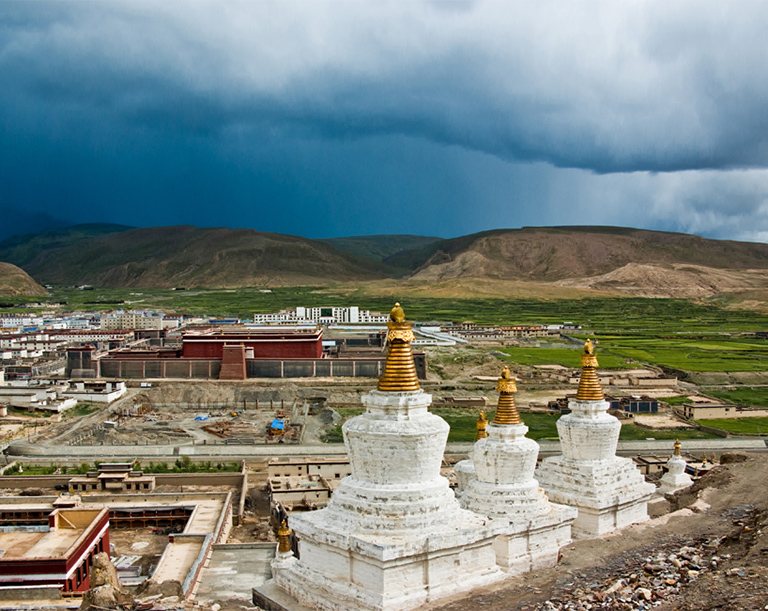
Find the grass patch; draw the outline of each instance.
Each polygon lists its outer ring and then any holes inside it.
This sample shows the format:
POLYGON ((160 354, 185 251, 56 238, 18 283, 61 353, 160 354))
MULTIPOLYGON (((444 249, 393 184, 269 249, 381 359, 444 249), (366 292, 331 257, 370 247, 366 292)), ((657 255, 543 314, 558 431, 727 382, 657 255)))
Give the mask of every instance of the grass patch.
MULTIPOLYGON (((478 411, 472 409, 450 408, 435 408, 430 411, 443 418, 451 427, 448 438, 448 442, 474 442, 476 438, 476 423, 478 416, 478 411)), ((717 435, 694 429, 649 430, 626 422, 622 427, 619 439, 626 440, 643 440, 647 438, 664 439, 703 439, 716 438, 717 435)), ((522 421, 530 428, 526 436, 535 440, 559 440, 556 424, 561 415, 551 414, 526 412, 521 414, 522 421)), ((350 417, 358 415, 364 411, 363 409, 343 409, 338 411, 342 416, 342 422, 331 429, 322 440, 327 443, 342 443, 341 425, 350 417)), ((486 418, 491 422, 496 411, 486 411, 486 418)))
POLYGON ((754 417, 752 418, 722 419, 714 419, 696 420, 699 424, 736 434, 749 434, 768 435, 768 417, 754 417))
POLYGON ((193 462, 187 455, 175 461, 172 465, 161 462, 157 463, 151 462, 147 466, 143 466, 138 462, 133 469, 152 474, 175 473, 207 473, 230 472, 240 472, 240 466, 238 462, 215 462, 210 461, 200 462, 193 462))
POLYGON ((676 429, 660 430, 656 429, 652 430, 648 429, 629 423, 623 423, 620 435, 620 440, 643 440, 651 438, 660 440, 687 439, 710 439, 717 438, 717 435, 697 429, 676 429))
MULTIPOLYGON (((499 350, 509 355, 510 359, 520 364, 533 366, 540 365, 558 364, 567 367, 576 368, 580 367, 580 361, 583 347, 575 344, 572 348, 532 348, 506 347, 499 350)), ((606 352, 602 352, 598 355, 600 367, 609 369, 633 367, 626 363, 626 359, 606 352)))
MULTIPOLYGON (((136 462, 133 469, 152 474, 175 473, 206 473, 229 472, 240 472, 240 466, 238 462, 193 462, 189 457, 185 456, 178 459, 172 464, 150 462, 148 466, 142 467, 141 463, 136 462)), ((5 475, 22 476, 63 475, 84 475, 89 472, 98 471, 100 463, 96 462, 91 464, 83 463, 79 466, 52 464, 47 465, 29 464, 21 464, 23 471, 19 473, 17 464, 5 475)))
POLYGON ((97 404, 87 403, 78 403, 75 407, 63 413, 63 418, 66 419, 75 418, 89 415, 99 410, 101 406, 97 404))
POLYGON ((665 402, 671 406, 679 406, 690 402, 689 396, 674 396, 672 397, 667 397, 658 400, 665 402))
POLYGON ((768 407, 768 389, 756 387, 744 387, 732 390, 717 390, 709 391, 711 395, 726 402, 741 405, 761 407, 768 407))
POLYGON ((9 406, 8 409, 8 414, 11 415, 41 419, 50 418, 53 414, 53 412, 47 411, 30 411, 19 407, 9 406))
POLYGON ((339 408, 335 410, 341 417, 341 420, 335 425, 327 429, 321 436, 321 441, 324 443, 343 443, 344 439, 343 440, 342 425, 349 419, 365 412, 365 408, 339 408))

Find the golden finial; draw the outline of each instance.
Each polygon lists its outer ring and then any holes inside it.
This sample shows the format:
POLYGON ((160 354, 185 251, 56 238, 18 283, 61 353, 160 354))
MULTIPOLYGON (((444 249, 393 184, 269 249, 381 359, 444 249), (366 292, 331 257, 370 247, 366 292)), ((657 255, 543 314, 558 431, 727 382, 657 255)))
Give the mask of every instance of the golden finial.
POLYGON ((399 323, 405 322, 405 316, 404 311, 397 301, 395 305, 391 311, 390 316, 390 320, 399 323))
POLYGON ((516 385, 508 366, 505 366, 497 383, 497 389, 499 393, 499 397, 497 409, 493 423, 500 425, 520 424, 521 420, 515 403, 514 394, 517 390, 516 385))
POLYGON ((576 400, 589 401, 604 401, 604 395, 596 369, 598 366, 597 358, 594 352, 592 341, 588 339, 585 343, 581 359, 582 372, 576 396, 576 400))
POLYGON ((287 520, 284 519, 281 524, 278 530, 278 552, 283 553, 287 553, 292 551, 290 538, 291 536, 291 531, 287 524, 287 520))
POLYGON ((674 445, 674 456, 681 456, 681 444, 679 440, 680 439, 676 439, 674 445))
POLYGON ((488 424, 488 420, 486 419, 484 411, 480 411, 476 424, 477 432, 476 437, 476 441, 480 439, 488 437, 488 432, 487 434, 486 428, 488 424))
POLYGON ((420 388, 410 345, 414 338, 410 323, 405 320, 405 313, 397 302, 391 311, 388 326, 387 340, 389 347, 384 374, 379 380, 377 388, 379 391, 396 392, 406 392, 419 390, 420 388))

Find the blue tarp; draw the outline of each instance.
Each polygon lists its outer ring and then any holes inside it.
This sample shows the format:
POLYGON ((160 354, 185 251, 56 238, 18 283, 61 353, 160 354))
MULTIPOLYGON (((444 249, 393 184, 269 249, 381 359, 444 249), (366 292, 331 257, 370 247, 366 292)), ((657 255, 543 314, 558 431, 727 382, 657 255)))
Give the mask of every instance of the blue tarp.
POLYGON ((206 416, 199 416, 194 419, 194 420, 199 421, 204 421, 210 419, 206 416))
POLYGON ((284 424, 285 426, 284 420, 280 419, 274 419, 271 424, 270 427, 272 429, 280 430, 284 429, 284 424))

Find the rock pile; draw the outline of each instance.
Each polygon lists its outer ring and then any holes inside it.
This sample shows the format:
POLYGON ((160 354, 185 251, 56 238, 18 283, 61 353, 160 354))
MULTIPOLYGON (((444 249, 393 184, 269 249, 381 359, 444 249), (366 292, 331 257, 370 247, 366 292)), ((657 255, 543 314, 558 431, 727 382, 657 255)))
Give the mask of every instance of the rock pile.
POLYGON ((674 546, 647 556, 635 558, 625 564, 623 570, 616 566, 610 567, 599 581, 590 579, 586 574, 577 575, 571 583, 565 584, 558 596, 533 607, 536 611, 588 611, 602 609, 613 611, 642 611, 656 607, 662 603, 679 599, 682 590, 688 585, 696 581, 703 573, 715 569, 723 559, 716 554, 722 539, 703 539, 680 546, 674 546))

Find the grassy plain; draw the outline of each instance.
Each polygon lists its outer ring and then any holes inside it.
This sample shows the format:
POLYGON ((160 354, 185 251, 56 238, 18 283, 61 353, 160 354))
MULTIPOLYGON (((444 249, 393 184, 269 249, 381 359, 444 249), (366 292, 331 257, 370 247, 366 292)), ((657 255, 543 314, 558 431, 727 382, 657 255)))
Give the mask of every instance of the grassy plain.
POLYGON ((760 418, 757 417, 753 418, 723 419, 709 419, 696 421, 702 425, 715 428, 737 434, 753 434, 768 435, 768 418, 764 417, 760 418))
POLYGON ((744 387, 731 390, 712 390, 708 393, 726 402, 742 405, 760 407, 768 407, 768 388, 764 387, 744 387))
MULTIPOLYGON (((471 320, 479 324, 553 324, 572 321, 595 335, 601 368, 635 367, 646 363, 695 372, 768 372, 768 340, 739 333, 768 330, 768 315, 746 310, 731 310, 681 299, 639 298, 528 299, 479 298, 441 298, 417 296, 377 296, 365 285, 340 285, 327 287, 277 287, 266 293, 263 288, 170 290, 166 289, 120 289, 98 288, 86 291, 70 288, 53 290, 51 301, 61 303, 65 310, 105 310, 119 308, 156 308, 171 313, 194 315, 235 316, 248 320, 256 312, 271 312, 295 306, 338 306, 356 304, 365 309, 388 312, 396 298, 401 301, 410 320, 429 321, 456 321, 471 320)), ((580 349, 575 343, 573 348, 514 348, 507 351, 513 360, 529 365, 555 363, 577 367, 580 349)), ((24 310, 24 299, 17 299, 0 309, 0 313, 24 310)))

